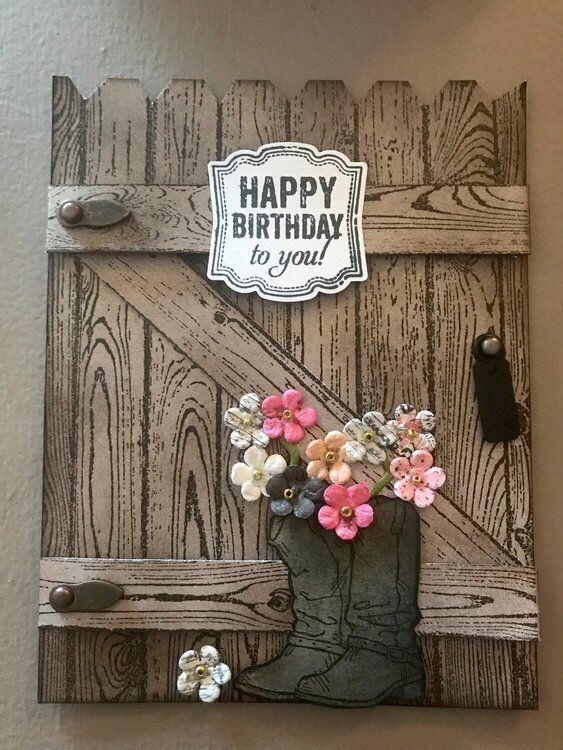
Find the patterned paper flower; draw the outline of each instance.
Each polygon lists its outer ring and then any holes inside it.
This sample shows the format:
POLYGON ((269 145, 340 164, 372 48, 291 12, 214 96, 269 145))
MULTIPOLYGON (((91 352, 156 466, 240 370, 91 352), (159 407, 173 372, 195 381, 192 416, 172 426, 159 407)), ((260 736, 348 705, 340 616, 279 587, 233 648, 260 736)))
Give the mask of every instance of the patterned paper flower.
POLYGON ((240 449, 247 448, 253 444, 258 447, 263 447, 267 446, 269 442, 269 438, 261 428, 264 421, 264 416, 260 410, 260 401, 257 395, 253 393, 249 393, 242 396, 239 403, 239 407, 230 408, 225 412, 224 419, 225 424, 232 429, 231 438, 231 443, 236 447, 240 449))
POLYGON ((433 457, 428 451, 416 450, 410 458, 404 457, 397 457, 391 461, 390 468, 391 473, 396 480, 394 484, 394 490, 397 496, 403 500, 412 501, 419 507, 426 507, 434 502, 434 491, 443 485, 446 479, 445 472, 441 468, 433 467, 433 457))
POLYGON ((327 483, 316 478, 309 478, 305 469, 299 466, 290 465, 286 470, 270 479, 266 486, 267 493, 271 498, 271 510, 276 515, 285 516, 293 513, 296 517, 305 519, 312 515, 315 509, 315 502, 321 502, 327 483))
POLYGON ((348 464, 350 460, 345 449, 346 437, 341 431, 329 431, 323 439, 316 439, 310 442, 306 449, 306 455, 310 460, 307 466, 307 475, 324 480, 328 478, 334 483, 345 483, 350 479, 351 470, 348 464))
POLYGON ((395 408, 395 419, 388 422, 388 427, 396 432, 397 438, 397 443, 394 449, 397 454, 408 457, 416 450, 433 451, 436 446, 436 438, 430 433, 434 430, 436 423, 436 418, 434 414, 427 410, 416 411, 415 407, 409 404, 401 404, 395 408))
POLYGON ((244 462, 235 463, 231 470, 231 481, 236 485, 241 486, 241 493, 243 498, 248 501, 258 500, 262 494, 268 496, 266 486, 271 477, 282 473, 287 467, 287 461, 279 454, 268 455, 264 449, 252 445, 244 452, 244 462))
POLYGON ((317 415, 315 408, 303 408, 303 397, 300 391, 293 389, 288 389, 282 395, 268 396, 262 403, 262 411, 267 417, 263 424, 263 430, 269 438, 277 438, 283 436, 287 442, 296 443, 303 439, 305 433, 304 429, 316 425, 317 415))
POLYGON ((229 667, 220 661, 219 652, 213 646, 205 645, 200 649, 199 653, 195 650, 189 650, 182 654, 179 661, 179 667, 182 671, 177 680, 177 690, 183 694, 191 694, 198 690, 198 697, 204 702, 214 702, 219 698, 222 686, 231 680, 231 672, 229 667))
POLYGON ((370 492, 367 486, 362 483, 347 488, 339 484, 330 485, 324 492, 325 505, 321 507, 318 513, 318 519, 323 528, 335 531, 340 538, 346 541, 354 539, 359 528, 365 528, 373 522, 373 508, 368 503, 370 492))
POLYGON ((397 440, 396 432, 387 427, 385 417, 379 412, 372 411, 365 414, 362 420, 356 418, 351 420, 344 426, 343 431, 349 440, 344 447, 350 461, 361 461, 365 459, 375 464, 381 464, 387 458, 382 446, 388 447, 394 444, 397 440))

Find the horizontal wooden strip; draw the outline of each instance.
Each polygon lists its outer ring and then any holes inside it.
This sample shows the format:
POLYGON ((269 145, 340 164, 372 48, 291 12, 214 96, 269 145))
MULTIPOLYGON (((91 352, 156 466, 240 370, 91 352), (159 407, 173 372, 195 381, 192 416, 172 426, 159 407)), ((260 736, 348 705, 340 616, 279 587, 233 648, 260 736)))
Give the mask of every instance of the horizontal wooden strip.
POLYGON ((418 633, 428 635, 465 635, 512 640, 539 639, 539 629, 535 569, 521 566, 499 567, 480 567, 474 566, 460 567, 441 564, 427 564, 422 566, 419 587, 419 603, 423 618, 418 627, 418 633))
MULTIPOLYGON (((290 630, 293 618, 286 566, 281 561, 153 560, 80 559, 75 558, 43 558, 40 567, 39 625, 118 629, 123 628, 258 631, 290 630), (124 598, 104 612, 59 614, 51 608, 48 598, 51 587, 63 583, 77 583, 94 579, 107 580, 124 588, 124 598)), ((538 619, 535 571, 528 567, 486 567, 428 564, 421 567, 419 601, 422 617, 418 630, 420 634, 474 636, 513 640, 538 639, 538 619)))
POLYGON ((290 628, 292 618, 286 568, 282 562, 275 561, 171 560, 143 560, 42 558, 40 568, 40 625, 69 625, 85 627, 174 629, 253 630, 267 631, 290 628), (58 583, 77 583, 93 579, 108 580, 124 589, 125 597, 108 610, 94 613, 56 613, 49 604, 48 597, 51 588, 58 583))
MULTIPOLYGON (((367 189, 362 223, 367 254, 430 254, 445 253, 490 254, 494 253, 515 254, 529 253, 528 193, 525 186, 444 185, 435 186, 371 187, 367 189)), ((97 186, 56 186, 50 188, 47 246, 49 252, 96 251, 129 252, 177 252, 208 253, 212 227, 212 219, 208 186, 125 185, 97 186), (97 196, 117 199, 131 209, 132 215, 122 223, 107 228, 89 229, 84 227, 64 228, 56 217, 57 205, 68 200, 86 200, 97 196)))

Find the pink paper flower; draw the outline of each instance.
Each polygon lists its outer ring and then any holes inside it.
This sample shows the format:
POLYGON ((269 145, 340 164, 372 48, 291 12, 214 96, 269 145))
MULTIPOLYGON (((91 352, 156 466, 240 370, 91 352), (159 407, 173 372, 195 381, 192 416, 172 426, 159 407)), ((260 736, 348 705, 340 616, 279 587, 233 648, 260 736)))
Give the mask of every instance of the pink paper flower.
POLYGON ((436 418, 434 414, 427 410, 417 411, 411 404, 401 404, 395 408, 395 418, 386 425, 396 433, 398 440, 393 450, 399 455, 410 457, 416 449, 431 452, 436 448, 436 440, 432 432, 435 428, 436 418))
POLYGON ((296 443, 303 439, 305 433, 304 429, 315 425, 317 421, 317 414, 314 408, 303 408, 303 397, 300 391, 293 389, 288 389, 282 395, 268 396, 262 403, 262 411, 267 417, 262 425, 262 429, 268 437, 273 438, 283 437, 287 442, 296 443))
POLYGON ((367 486, 362 483, 347 488, 339 484, 332 484, 324 492, 325 505, 321 507, 318 513, 318 519, 323 528, 335 531, 340 538, 346 541, 354 539, 359 528, 365 528, 373 522, 374 515, 372 506, 367 503, 370 496, 370 492, 367 486))
POLYGON ((433 467, 433 457, 428 451, 416 450, 410 458, 404 457, 398 457, 392 460, 390 466, 391 473, 396 480, 394 490, 398 497, 407 501, 413 501, 419 507, 426 507, 434 502, 434 491, 444 484, 446 476, 442 468, 433 467))

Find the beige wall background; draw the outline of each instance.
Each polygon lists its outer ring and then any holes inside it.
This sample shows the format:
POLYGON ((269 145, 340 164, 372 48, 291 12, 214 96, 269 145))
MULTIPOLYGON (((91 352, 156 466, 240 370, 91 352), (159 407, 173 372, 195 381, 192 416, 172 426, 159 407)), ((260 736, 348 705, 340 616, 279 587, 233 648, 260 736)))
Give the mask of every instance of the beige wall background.
POLYGON ((0 481, 1 608, 0 750, 149 749, 203 748, 243 749, 420 748, 465 750, 563 748, 561 644, 561 474, 561 282, 562 64, 563 3, 553 0, 349 1, 142 1, 0 0, 0 131, 1 135, 0 278, 0 481), (40 706, 35 703, 37 633, 35 619, 41 509, 42 416, 46 260, 43 251, 50 154, 50 78, 54 74, 70 74, 85 96, 108 75, 138 77, 153 98, 172 77, 205 78, 219 97, 235 78, 270 79, 291 96, 309 79, 343 79, 354 94, 363 96, 376 79, 408 79, 428 101, 447 79, 475 78, 490 95, 498 95, 523 80, 528 79, 528 178, 531 194, 533 255, 530 264, 535 536, 541 600, 540 711, 529 712, 417 709, 384 707, 353 712, 290 705, 164 705, 40 706))

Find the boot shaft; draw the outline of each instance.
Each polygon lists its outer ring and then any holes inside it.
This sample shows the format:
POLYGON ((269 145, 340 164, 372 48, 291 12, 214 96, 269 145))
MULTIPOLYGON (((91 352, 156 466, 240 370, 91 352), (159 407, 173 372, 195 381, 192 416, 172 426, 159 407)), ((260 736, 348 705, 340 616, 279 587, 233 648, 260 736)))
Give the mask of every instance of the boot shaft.
POLYGON ((416 644, 414 629, 420 618, 417 600, 420 558, 420 526, 418 513, 410 503, 394 498, 381 497, 376 500, 373 524, 358 535, 351 549, 351 569, 349 606, 346 619, 350 627, 350 643, 357 646, 379 650, 398 649, 397 654, 404 649, 407 654, 416 644))
POLYGON ((289 637, 289 644, 340 653, 346 648, 349 631, 349 627, 345 619, 348 604, 350 555, 350 548, 336 543, 333 534, 328 533, 317 523, 316 518, 301 520, 292 514, 284 517, 275 516, 272 520, 270 541, 288 568, 289 585, 292 594, 295 619, 293 630, 289 637))

